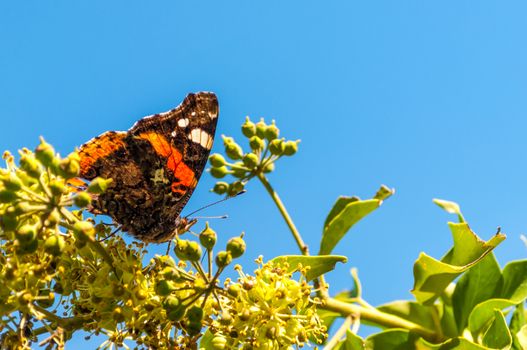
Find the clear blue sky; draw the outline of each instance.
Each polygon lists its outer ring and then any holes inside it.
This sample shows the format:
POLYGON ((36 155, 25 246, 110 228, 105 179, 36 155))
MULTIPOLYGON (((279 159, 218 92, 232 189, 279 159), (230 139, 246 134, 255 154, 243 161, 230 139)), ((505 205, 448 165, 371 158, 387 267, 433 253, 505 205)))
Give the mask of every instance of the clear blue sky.
MULTIPOLYGON (((488 240, 499 224, 509 238, 495 251, 500 262, 526 257, 526 249, 518 237, 527 231, 527 131, 527 22, 525 1, 324 1, 98 1, 80 2, 58 1, 13 1, 0 3, 0 148, 14 150, 24 146, 35 147, 41 134, 65 155, 91 137, 108 130, 125 130, 142 116, 169 109, 180 102, 188 92, 206 90, 218 93, 221 111, 217 133, 240 137, 239 127, 245 116, 275 118, 284 136, 303 139, 298 156, 282 161, 270 178, 286 204, 306 241, 316 250, 324 218, 339 194, 370 197, 382 183, 398 190, 379 210, 356 226, 335 251, 348 256, 350 261, 328 277, 333 293, 352 285, 347 270, 358 267, 366 298, 372 305, 411 297, 412 265, 421 250, 439 258, 452 244, 446 222, 453 219, 431 203, 434 196, 459 202, 469 223, 480 236, 488 240)), ((251 260, 262 253, 268 258, 298 251, 277 211, 258 183, 251 183, 245 196, 208 210, 207 214, 229 214, 230 219, 212 224, 225 239, 245 230, 248 248, 244 263, 252 271, 251 260)), ((188 212, 217 198, 208 192, 214 181, 206 174, 187 208, 188 212)), ((221 151, 221 141, 213 149, 221 151)))

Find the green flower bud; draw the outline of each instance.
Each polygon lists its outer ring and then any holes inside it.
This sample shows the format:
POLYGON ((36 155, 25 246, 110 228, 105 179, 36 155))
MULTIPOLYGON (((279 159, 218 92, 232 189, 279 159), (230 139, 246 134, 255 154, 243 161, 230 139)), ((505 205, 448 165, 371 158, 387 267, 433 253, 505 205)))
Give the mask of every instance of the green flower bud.
POLYGON ((265 173, 269 173, 273 171, 274 171, 275 167, 275 164, 273 163, 269 163, 264 167, 263 172, 265 173))
POLYGON ((238 284, 233 284, 228 287, 227 292, 230 295, 234 297, 236 297, 239 295, 240 295, 241 290, 241 286, 238 284))
POLYGON ((172 267, 168 266, 161 270, 160 275, 161 275, 166 279, 174 281, 178 281, 180 277, 180 273, 175 269, 172 267))
POLYGON ((167 280, 161 280, 157 282, 156 287, 156 293, 161 296, 167 296, 177 289, 177 285, 175 282, 167 280))
POLYGON ((236 181, 229 186, 228 193, 229 196, 233 196, 236 195, 244 189, 244 183, 240 181, 236 181))
POLYGON ((22 244, 34 241, 36 239, 37 235, 37 230, 38 232, 36 225, 32 225, 26 224, 19 228, 15 233, 15 238, 22 244))
POLYGON ((204 313, 202 308, 197 306, 193 306, 187 310, 186 315, 190 322, 201 322, 203 318, 203 315, 204 313))
POLYGON ((20 254, 31 254, 35 252, 38 248, 38 240, 36 239, 33 240, 28 242, 20 242, 20 246, 17 249, 17 253, 20 254))
POLYGON ((92 199, 90 195, 88 193, 84 192, 79 192, 73 199, 74 203, 77 207, 82 208, 86 207, 90 204, 92 199))
POLYGON ((284 143, 283 139, 276 139, 272 141, 271 141, 269 145, 269 150, 271 153, 271 154, 279 156, 283 154, 284 150, 284 143))
POLYGON ((217 194, 221 195, 226 193, 228 189, 228 183, 224 182, 217 182, 214 187, 212 191, 217 194))
POLYGON ((207 249, 207 250, 211 250, 214 246, 216 243, 217 239, 217 235, 215 231, 210 228, 208 222, 206 222, 206 226, 204 230, 200 233, 199 238, 201 245, 207 249))
POLYGON ((8 172, 10 173, 2 177, 2 182, 6 189, 12 191, 16 191, 20 190, 23 185, 22 181, 20 179, 15 173, 11 172, 8 172))
POLYGON ((41 173, 41 169, 36 160, 34 157, 27 154, 23 154, 20 159, 20 168, 26 172, 29 176, 35 178, 39 178, 39 177, 41 173))
POLYGON ((210 169, 210 173, 213 177, 218 178, 222 178, 226 176, 229 172, 229 170, 224 166, 220 167, 214 167, 210 169))
POLYGON ((201 323, 202 322, 192 322, 192 321, 188 323, 185 328, 186 332, 191 336, 195 336, 199 334, 203 326, 201 323))
POLYGON ((136 299, 142 301, 142 300, 146 300, 148 297, 148 292, 143 289, 138 289, 135 293, 135 295, 136 299))
POLYGON ((188 240, 184 240, 178 239, 176 237, 176 244, 174 248, 174 251, 176 255, 180 260, 184 260, 184 261, 188 259, 188 257, 186 254, 188 248, 189 242, 188 240))
POLYGON ((233 141, 234 142, 229 143, 225 145, 225 152, 228 157, 234 160, 241 159, 243 155, 243 151, 241 147, 233 141))
POLYGON ((48 215, 45 220, 43 224, 47 227, 53 227, 59 223, 61 219, 61 216, 58 210, 57 209, 53 209, 48 215))
POLYGON ((0 190, 0 203, 10 203, 17 199, 18 198, 17 193, 11 190, 3 189, 4 190, 0 190))
POLYGON ((227 146, 229 144, 234 143, 234 139, 231 137, 229 137, 222 135, 223 141, 224 146, 227 146))
POLYGON ((227 349, 227 340, 224 336, 220 335, 215 335, 212 340, 211 343, 213 349, 218 350, 222 350, 227 349))
POLYGON ((257 123, 256 124, 256 135, 260 138, 262 139, 265 138, 265 132, 267 128, 267 126, 265 123, 263 118, 257 123))
POLYGON ((108 187, 108 186, 112 181, 112 179, 104 179, 100 177, 98 177, 93 180, 90 183, 87 189, 88 192, 94 194, 100 194, 106 191, 108 187))
POLYGON ((218 268, 222 268, 227 266, 228 265, 232 262, 232 257, 230 253, 226 251, 220 251, 216 256, 215 261, 218 268))
POLYGON ((7 212, 2 216, 0 216, 0 225, 3 229, 5 231, 11 231, 15 230, 18 224, 18 219, 17 215, 12 212, 7 212))
POLYGON ((263 139, 257 136, 254 136, 250 138, 249 143, 250 146, 253 151, 258 151, 263 149, 265 145, 263 139))
POLYGON ((124 321, 125 320, 125 316, 121 307, 118 306, 114 308, 114 309, 112 312, 112 317, 115 321, 119 323, 124 321))
POLYGON ((52 194, 56 196, 59 196, 67 192, 68 190, 63 181, 55 180, 51 180, 48 185, 49 188, 52 194))
POLYGON ((256 154, 252 153, 247 153, 249 154, 245 154, 243 158, 243 164, 249 169, 253 169, 258 165, 259 161, 258 157, 256 154))
POLYGON ((73 156, 68 156, 68 157, 61 160, 58 165, 59 174, 66 179, 70 179, 75 177, 79 175, 80 169, 80 165, 78 160, 73 156))
POLYGON ((63 250, 65 246, 65 242, 64 238, 60 235, 56 234, 53 234, 45 240, 44 244, 44 248, 47 253, 52 255, 55 256, 59 256, 63 250))
POLYGON ((274 120, 271 125, 267 126, 265 130, 265 138, 270 141, 271 141, 278 138, 279 134, 279 130, 276 126, 274 120))
POLYGON ((237 178, 241 178, 240 179, 245 177, 247 173, 247 171, 244 167, 244 164, 241 162, 237 162, 235 167, 232 168, 231 175, 237 178))
POLYGON ((167 315, 168 319, 175 322, 176 321, 180 321, 183 317, 185 315, 186 307, 185 305, 178 305, 178 306, 173 309, 172 309, 169 311, 167 311, 167 315))
POLYGON ((45 142, 44 138, 40 137, 40 144, 36 147, 35 152, 35 156, 38 161, 43 165, 47 167, 51 165, 53 161, 55 156, 55 152, 52 146, 49 144, 45 142))
POLYGON ((91 223, 87 221, 79 221, 74 224, 73 228, 73 232, 75 239, 81 242, 92 241, 93 241, 95 236, 95 229, 92 223, 91 223))
POLYGON ((189 242, 186 249, 186 257, 187 255, 189 261, 195 261, 193 262, 199 261, 202 255, 202 251, 201 247, 197 242, 193 241, 189 241, 189 242))
POLYGON ((231 314, 226 310, 224 310, 219 318, 219 322, 223 325, 228 325, 232 323, 233 322, 233 318, 231 314))
POLYGON ((226 250, 231 254, 232 258, 236 259, 237 258, 244 254, 244 253, 246 249, 246 245, 242 237, 235 237, 230 239, 227 243, 226 250))
POLYGON ((242 132, 242 134, 248 138, 250 138, 256 134, 256 125, 252 122, 248 116, 247 116, 245 121, 241 128, 242 132))
POLYGON ((221 167, 226 165, 226 161, 224 157, 220 154, 219 153, 215 153, 209 157, 210 164, 214 167, 221 167))
POLYGON ((284 146, 284 150, 283 154, 286 156, 291 156, 295 154, 298 150, 298 146, 299 140, 297 141, 289 141, 285 142, 284 146))

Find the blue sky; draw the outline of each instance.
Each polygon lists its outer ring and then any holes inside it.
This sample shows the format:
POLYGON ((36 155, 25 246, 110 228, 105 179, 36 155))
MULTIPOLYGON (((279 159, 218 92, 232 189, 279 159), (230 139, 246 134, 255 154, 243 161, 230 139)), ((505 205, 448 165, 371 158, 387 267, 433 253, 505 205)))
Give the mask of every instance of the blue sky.
MULTIPOLYGON (((411 297, 412 265, 421 250, 438 258, 449 249, 452 240, 445 222, 453 219, 431 203, 434 197, 457 201, 474 231, 487 240, 500 225, 509 238, 495 251, 500 263, 525 257, 526 249, 518 237, 527 231, 527 179, 527 49, 525 44, 527 2, 463 1, 271 1, 259 2, 237 1, 105 1, 75 2, 59 0, 51 2, 33 1, 0 3, 0 148, 13 150, 35 146, 41 134, 64 154, 105 130, 127 130, 139 117, 168 109, 180 103, 188 92, 207 90, 218 93, 221 109, 217 135, 226 134, 240 138, 239 126, 246 115, 276 119, 284 137, 303 140, 298 155, 280 162, 270 178, 308 244, 316 251, 324 219, 338 195, 372 196, 381 183, 395 188, 397 193, 376 212, 357 225, 335 251, 349 257, 349 263, 328 276, 333 293, 351 286, 348 269, 358 267, 366 298, 372 305, 411 297)), ((261 253, 268 258, 298 251, 270 199, 258 183, 250 183, 246 195, 208 210, 207 214, 228 214, 230 219, 212 224, 225 239, 245 230, 248 247, 243 263, 252 271, 251 261, 261 253)), ((187 208, 187 213, 217 198, 208 191, 215 182, 205 174, 187 208)), ((221 141, 213 149, 221 151, 221 141)))

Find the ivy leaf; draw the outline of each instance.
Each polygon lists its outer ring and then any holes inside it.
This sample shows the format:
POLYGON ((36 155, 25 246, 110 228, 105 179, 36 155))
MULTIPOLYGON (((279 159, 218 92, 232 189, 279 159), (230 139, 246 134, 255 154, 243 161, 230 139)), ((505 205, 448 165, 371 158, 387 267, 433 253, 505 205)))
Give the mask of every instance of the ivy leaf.
POLYGON ((431 304, 456 277, 478 263, 500 243, 505 239, 505 235, 498 233, 486 242, 481 240, 476 234, 472 232, 466 223, 448 223, 453 236, 454 245, 452 249, 439 261, 422 252, 414 265, 414 287, 412 291, 418 302, 425 304, 431 304))
POLYGON ((452 297, 453 305, 453 309, 456 320, 458 330, 462 330, 466 327, 469 317, 475 306, 484 301, 494 298, 499 298, 499 291, 501 288, 501 270, 493 254, 489 254, 478 264, 472 268, 460 278, 457 284, 452 297))
POLYGON ((329 255, 308 256, 298 255, 289 255, 283 256, 276 257, 270 261, 277 264, 289 263, 289 272, 296 271, 300 263, 304 267, 310 266, 310 268, 307 272, 306 279, 310 281, 320 276, 329 271, 333 270, 337 262, 341 262, 343 263, 347 262, 347 258, 345 256, 329 255))
POLYGON ((340 342, 339 343, 335 348, 337 350, 361 350, 366 349, 365 346, 364 340, 360 337, 349 330, 347 330, 346 335, 346 339, 340 342))
POLYGON ((389 189, 384 185, 376 194, 373 199, 365 200, 361 200, 357 197, 347 197, 343 196, 339 197, 325 220, 322 238, 320 246, 319 255, 323 255, 330 254, 338 243, 351 228, 355 224, 380 206, 385 199, 392 195, 394 191, 389 189))
POLYGON ((490 348, 498 349, 509 348, 512 343, 512 337, 506 323, 505 317, 500 310, 495 310, 495 316, 494 320, 489 328, 483 337, 482 344, 490 348))
POLYGON ((437 328, 437 316, 439 312, 436 305, 431 306, 427 306, 411 301, 397 301, 382 305, 376 308, 380 311, 397 316, 432 330, 437 328))
POLYGON ((521 347, 520 349, 527 349, 527 325, 524 325, 520 330, 520 331, 516 333, 516 336, 521 347))
POLYGON ((472 342, 465 338, 457 337, 449 340, 441 344, 432 344, 421 338, 418 340, 414 349, 419 350, 488 350, 488 348, 484 347, 472 342))
POLYGON ((214 336, 212 333, 208 328, 203 335, 200 340, 199 349, 202 350, 213 350, 214 348, 213 343, 212 345, 212 340, 214 336))
POLYGON ((478 334, 483 333, 487 325, 494 319, 495 315, 495 310, 502 310, 508 307, 515 305, 515 303, 509 300, 505 299, 490 299, 476 305, 470 314, 468 321, 468 328, 471 332, 474 339, 478 339, 478 334))
POLYGON ((459 222, 461 223, 465 222, 465 220, 462 214, 459 206, 457 203, 450 201, 438 199, 433 199, 433 202, 447 212, 452 214, 456 214, 458 217, 459 222))
POLYGON ((366 338, 365 343, 365 349, 370 350, 398 349, 412 350, 416 349, 415 344, 418 337, 417 335, 409 332, 410 331, 399 329, 390 329, 370 336, 366 338))
POLYGON ((503 298, 509 299, 515 303, 519 303, 523 301, 527 298, 527 260, 521 260, 508 263, 504 268, 502 273, 503 277, 503 284, 501 296, 503 298))
POLYGON ((523 302, 517 305, 515 310, 512 316, 509 324, 509 328, 513 337, 513 342, 512 349, 517 350, 521 350, 527 348, 527 326, 525 329, 525 334, 523 334, 524 339, 519 339, 522 335, 521 330, 522 332, 522 327, 526 327, 526 320, 524 306, 523 302))

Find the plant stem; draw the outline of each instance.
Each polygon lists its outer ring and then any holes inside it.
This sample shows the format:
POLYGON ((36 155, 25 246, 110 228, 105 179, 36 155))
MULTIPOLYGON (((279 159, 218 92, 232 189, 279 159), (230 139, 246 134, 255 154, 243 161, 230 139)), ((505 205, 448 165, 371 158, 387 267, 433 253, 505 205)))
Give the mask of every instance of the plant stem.
POLYGON ((328 350, 332 349, 337 345, 341 338, 342 338, 346 335, 346 331, 349 329, 353 322, 353 317, 354 316, 350 315, 349 316, 345 318, 344 322, 331 339, 325 344, 324 349, 324 350, 328 350))
POLYGON ((280 198, 274 190, 263 173, 258 173, 257 176, 260 181, 263 185, 275 203, 291 232, 297 244, 303 255, 309 255, 308 246, 304 242, 299 232, 293 222, 280 198))

